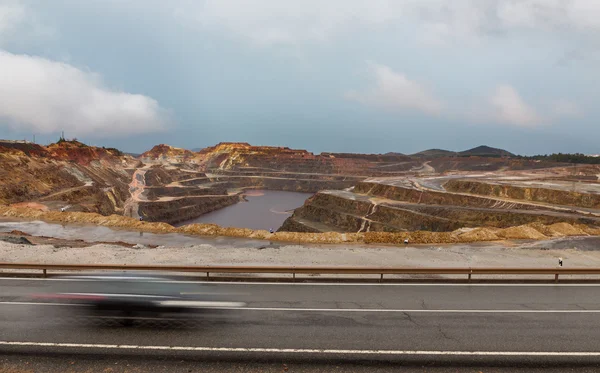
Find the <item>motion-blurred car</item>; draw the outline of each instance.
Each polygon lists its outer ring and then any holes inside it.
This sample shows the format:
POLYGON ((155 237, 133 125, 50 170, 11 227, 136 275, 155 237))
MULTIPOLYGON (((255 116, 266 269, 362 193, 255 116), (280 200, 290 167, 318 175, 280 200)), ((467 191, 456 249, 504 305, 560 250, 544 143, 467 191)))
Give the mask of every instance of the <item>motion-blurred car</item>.
POLYGON ((150 275, 111 274, 107 275, 89 275, 62 277, 64 281, 56 292, 35 295, 35 298, 71 305, 81 306, 88 316, 118 318, 125 324, 131 324, 135 319, 179 317, 209 310, 219 310, 243 307, 245 303, 219 300, 224 294, 216 294, 210 291, 210 285, 188 282, 177 281, 171 277, 150 275))

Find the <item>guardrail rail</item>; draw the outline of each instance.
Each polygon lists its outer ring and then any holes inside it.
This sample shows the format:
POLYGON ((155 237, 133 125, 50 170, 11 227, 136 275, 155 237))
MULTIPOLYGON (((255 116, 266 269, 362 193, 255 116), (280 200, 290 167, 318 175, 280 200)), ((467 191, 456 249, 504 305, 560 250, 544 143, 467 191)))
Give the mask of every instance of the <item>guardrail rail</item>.
MULTIPOLYGON (((94 264, 50 264, 28 263, 0 263, 0 269, 19 270, 40 270, 45 278, 49 271, 105 271, 109 270, 116 271, 142 271, 165 272, 198 273, 205 273, 207 279, 213 274, 290 274, 295 281, 297 274, 312 274, 359 275, 380 275, 379 279, 383 280, 385 275, 466 275, 466 280, 471 281, 475 275, 526 275, 554 276, 554 281, 558 282, 560 275, 600 275, 600 268, 568 268, 564 267, 546 268, 514 267, 510 268, 502 267, 378 267, 315 266, 202 266, 140 265, 94 264)), ((0 276, 6 273, 0 272, 0 276)))

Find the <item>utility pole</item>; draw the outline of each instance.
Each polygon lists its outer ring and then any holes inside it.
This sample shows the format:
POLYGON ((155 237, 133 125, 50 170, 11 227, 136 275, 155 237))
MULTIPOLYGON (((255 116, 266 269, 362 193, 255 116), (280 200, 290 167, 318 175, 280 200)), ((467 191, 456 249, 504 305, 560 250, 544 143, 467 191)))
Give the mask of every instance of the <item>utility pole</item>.
POLYGON ((35 145, 36 142, 35 137, 35 133, 33 136, 33 142, 35 145))

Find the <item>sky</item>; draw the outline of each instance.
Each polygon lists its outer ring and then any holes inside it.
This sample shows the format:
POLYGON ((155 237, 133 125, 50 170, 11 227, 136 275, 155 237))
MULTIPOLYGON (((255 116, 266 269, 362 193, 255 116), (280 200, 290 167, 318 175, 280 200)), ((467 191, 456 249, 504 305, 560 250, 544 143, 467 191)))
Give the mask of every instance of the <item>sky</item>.
POLYGON ((287 146, 317 152, 412 153, 431 148, 462 150, 485 144, 525 155, 565 152, 600 153, 600 68, 600 0, 103 0, 0 0, 0 138, 33 140, 43 144, 56 141, 61 133, 96 146, 113 146, 128 152, 144 152, 160 142, 189 149, 207 147, 223 141, 239 141, 259 145, 287 146))

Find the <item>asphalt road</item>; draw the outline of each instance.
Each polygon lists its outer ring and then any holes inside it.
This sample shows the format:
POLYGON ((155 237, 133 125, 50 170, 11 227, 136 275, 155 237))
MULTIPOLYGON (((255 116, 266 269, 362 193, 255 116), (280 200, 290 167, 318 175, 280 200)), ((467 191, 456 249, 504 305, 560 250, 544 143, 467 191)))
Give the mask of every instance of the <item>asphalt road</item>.
POLYGON ((181 323, 162 320, 143 320, 129 329, 107 321, 95 322, 75 320, 67 308, 34 303, 25 294, 52 291, 57 286, 81 284, 48 280, 0 279, 0 362, 7 366, 20 363, 39 364, 37 371, 49 371, 58 364, 88 365, 100 370, 115 362, 119 369, 130 363, 129 371, 142 365, 153 371, 189 371, 201 366, 203 371, 255 371, 285 371, 283 364, 294 371, 329 371, 338 366, 343 371, 381 371, 402 367, 416 371, 443 371, 464 368, 468 371, 523 368, 529 371, 542 366, 562 371, 568 368, 584 371, 598 371, 600 367, 600 327, 600 285, 523 285, 399 284, 379 285, 333 284, 255 284, 239 283, 217 284, 187 284, 187 288, 195 288, 226 300, 245 301, 248 307, 240 310, 222 310, 191 322, 181 323))

